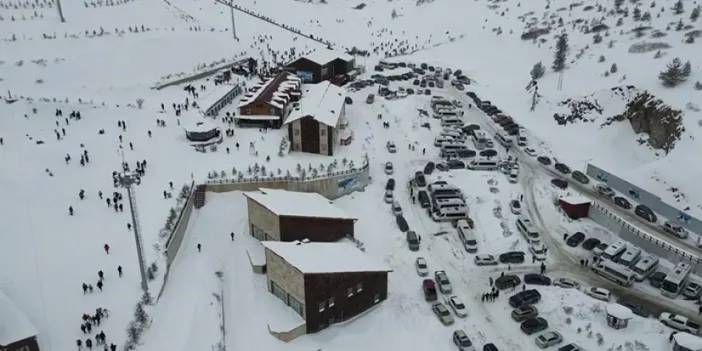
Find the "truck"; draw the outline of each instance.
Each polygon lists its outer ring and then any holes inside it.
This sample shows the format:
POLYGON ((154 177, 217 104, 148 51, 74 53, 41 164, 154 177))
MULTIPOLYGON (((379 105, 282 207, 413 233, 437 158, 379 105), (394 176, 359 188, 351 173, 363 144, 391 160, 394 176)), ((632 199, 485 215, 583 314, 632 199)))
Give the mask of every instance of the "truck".
POLYGON ((676 330, 686 332, 693 334, 698 334, 700 326, 696 323, 691 321, 686 317, 684 316, 666 312, 662 312, 659 317, 659 320, 665 325, 676 330))

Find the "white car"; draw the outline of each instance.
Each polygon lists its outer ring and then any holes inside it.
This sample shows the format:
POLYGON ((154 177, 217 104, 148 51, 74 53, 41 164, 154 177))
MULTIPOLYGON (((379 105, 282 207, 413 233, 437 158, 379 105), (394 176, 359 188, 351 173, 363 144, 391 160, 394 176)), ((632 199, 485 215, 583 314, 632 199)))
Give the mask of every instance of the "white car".
POLYGON ((560 343, 564 340, 563 339, 560 333, 552 331, 548 331, 541 334, 536 337, 535 342, 538 347, 543 349, 560 343))
POLYGON ((689 235, 687 231, 681 226, 677 224, 673 223, 669 221, 666 221, 663 225, 663 230, 667 233, 675 236, 682 239, 686 239, 689 235))
POLYGON ((528 147, 524 149, 524 151, 528 156, 535 157, 537 156, 536 150, 532 148, 528 147))
POLYGON ((393 203, 393 191, 391 190, 386 190, 384 197, 384 202, 389 203, 393 203))
POLYGON ((419 276, 427 276, 429 272, 428 268, 428 264, 425 258, 421 257, 418 257, 415 262, 416 271, 419 276))
POLYGON ((609 187, 603 184, 597 184, 596 187, 597 192, 602 195, 610 198, 614 196, 615 194, 614 190, 613 190, 609 187))
POLYGON ((518 181, 519 169, 517 168, 513 168, 509 171, 508 180, 511 183, 517 183, 518 181))
POLYGON ((681 331, 687 332, 693 334, 697 334, 700 328, 698 324, 691 321, 686 317, 681 315, 673 314, 666 312, 660 313, 659 319, 662 323, 671 328, 681 331))
POLYGON ((394 201, 393 201, 392 205, 392 209, 393 215, 397 216, 398 215, 402 215, 402 209, 398 202, 394 201))
POLYGON ((489 265, 497 265, 498 263, 494 256, 489 254, 479 254, 474 257, 474 261, 476 265, 480 266, 489 265))
POLYGON ((458 317, 462 318, 467 316, 467 310, 464 304, 463 303, 457 296, 453 295, 449 299, 448 303, 449 305, 456 315, 458 317))
POLYGON ((394 171, 394 168, 392 162, 386 162, 385 165, 385 169, 384 167, 385 174, 390 175, 392 175, 394 171))
POLYGON ((536 242, 529 245, 529 249, 530 253, 534 256, 537 261, 544 261, 546 260, 547 250, 546 246, 541 242, 536 242))
POLYGON ((556 286, 567 289, 578 289, 580 285, 578 282, 569 278, 558 278, 554 280, 553 285, 556 286))
POLYGON ((609 302, 611 297, 611 294, 609 290, 603 288, 597 287, 592 287, 589 289, 585 290, 585 293, 591 297, 602 301, 609 302))
POLYGON ((513 214, 517 215, 521 214, 521 204, 518 199, 517 201, 516 199, 510 201, 510 209, 513 214))

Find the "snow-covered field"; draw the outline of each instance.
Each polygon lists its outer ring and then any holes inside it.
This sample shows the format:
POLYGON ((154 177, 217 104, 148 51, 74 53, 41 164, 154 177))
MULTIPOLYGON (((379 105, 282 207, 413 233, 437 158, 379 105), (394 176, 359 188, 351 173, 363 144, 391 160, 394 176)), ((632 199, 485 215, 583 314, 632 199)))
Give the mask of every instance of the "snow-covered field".
MULTIPOLYGON (((365 243, 367 252, 391 265, 388 300, 356 319, 284 344, 267 333, 268 317, 289 318, 289 310, 265 291, 264 277, 252 273, 245 252, 261 248, 247 233, 245 203, 240 193, 209 195, 206 207, 193 213, 189 230, 160 301, 148 307, 152 325, 141 338, 141 349, 210 349, 221 340, 219 300, 213 294, 224 294, 227 346, 232 349, 358 349, 360 339, 366 349, 451 349, 451 328, 442 327, 423 299, 413 263, 417 255, 426 256, 432 268, 446 269, 469 310, 469 317, 457 322, 478 346, 491 341, 505 349, 536 349, 531 337, 526 337, 510 319, 505 297, 493 303, 480 303, 480 295, 489 289, 488 279, 506 268, 477 268, 460 245, 452 227, 431 222, 424 210, 411 203, 405 181, 428 161, 439 159, 432 142, 439 124, 431 119, 431 130, 422 127, 417 108, 428 109, 428 95, 366 105, 364 100, 375 88, 349 93, 355 103, 346 106, 354 141, 333 158, 299 153, 277 156, 280 142, 287 130, 240 129, 216 119, 220 128, 235 128, 234 137, 226 137, 217 150, 200 153, 187 144, 180 124, 199 120, 201 112, 191 109, 177 118, 171 105, 185 102, 183 84, 155 91, 156 83, 204 70, 209 66, 250 56, 269 63, 291 54, 325 49, 320 44, 236 11, 237 42, 232 37, 230 11, 212 0, 118 1, 107 7, 104 1, 62 1, 66 23, 60 23, 54 1, 0 1, 0 191, 5 201, 0 202, 0 288, 26 313, 37 328, 42 350, 70 350, 81 337, 81 315, 104 306, 111 315, 101 326, 109 342, 124 346, 128 326, 142 293, 126 190, 112 186, 112 172, 146 159, 146 173, 135 193, 147 264, 156 263, 159 269, 150 285, 152 297, 160 291, 164 270, 162 227, 184 184, 204 182, 210 173, 242 171, 255 164, 265 165, 269 172, 295 172, 297 165, 317 165, 369 157, 373 180, 366 190, 337 200, 336 204, 357 217, 356 237, 365 243), (419 254, 410 253, 381 194, 386 178, 381 169, 386 161, 394 162, 400 204, 411 227, 424 236, 419 254), (123 213, 105 204, 115 191, 122 195, 123 213), (384 146, 388 140, 398 144, 399 153, 389 155, 384 146), (106 274, 102 292, 96 286, 100 269, 106 274), (94 293, 84 294, 80 287, 83 282, 94 286, 94 293), (231 230, 240 234, 234 244, 228 240, 231 230), (79 161, 85 151, 90 159, 83 167, 79 161), (8 91, 20 100, 9 105, 8 91), (72 111, 80 111, 81 119, 68 117, 72 111), (199 255, 195 249, 197 242, 205 247, 199 255), (117 267, 123 267, 124 277, 117 277, 117 267)), ((701 79, 700 43, 685 44, 685 35, 700 25, 689 17, 697 1, 684 0, 684 14, 675 14, 670 0, 651 7, 650 1, 627 2, 621 7, 652 12, 650 21, 635 21, 633 15, 611 14, 613 3, 575 5, 569 1, 459 1, 369 0, 361 10, 352 8, 362 2, 338 1, 321 2, 241 0, 240 6, 333 42, 338 49, 355 47, 372 53, 355 59, 371 76, 375 64, 393 49, 411 54, 388 59, 459 68, 475 81, 468 88, 493 102, 527 128, 538 148, 579 170, 592 161, 675 204, 672 186, 685 196, 675 205, 702 216, 702 188, 697 186, 700 127, 699 95, 693 84, 701 79), (669 155, 640 144, 627 121, 600 128, 606 118, 622 112, 624 103, 608 91, 624 84, 650 91, 683 114, 684 133, 669 155), (595 95, 604 111, 593 123, 557 124, 552 115, 563 110, 562 99, 595 95), (674 56, 691 61, 692 74, 677 88, 663 88, 657 75, 674 56), (561 74, 551 71, 556 33, 569 33, 567 69, 561 74), (519 39, 530 19, 551 21, 555 25, 542 43, 519 39), (526 91, 531 67, 540 60, 548 69, 539 82, 540 101, 531 112, 531 93, 526 91), (657 59, 655 53, 628 53, 630 45, 644 41, 669 43, 657 59), (601 43, 593 44, 593 34, 581 30, 583 23, 600 23, 600 17, 610 28, 601 43), (668 35, 637 37, 632 28, 645 24, 668 35), (675 30, 679 19, 693 27, 675 30), (604 76, 613 62, 619 69, 604 76)), ((520 184, 509 184, 504 174, 463 170, 435 173, 430 180, 446 180, 463 188, 476 224, 480 253, 498 254, 511 249, 528 250, 515 227, 507 202, 528 192, 533 193, 556 243, 562 229, 573 231, 584 228, 598 237, 612 239, 614 235, 588 221, 570 223, 552 209, 550 179, 523 162, 520 184)), ((591 350, 641 341, 651 350, 667 350, 668 328, 655 321, 636 317, 624 332, 607 329, 598 302, 578 292, 547 288, 539 308, 566 339, 591 350), (601 346, 588 329, 604 336, 601 346), (565 304, 575 307, 569 315, 562 311, 565 304)), ((555 246, 563 255, 550 254, 546 264, 554 279, 571 267, 562 261, 582 254, 555 246)), ((483 113, 467 111, 466 123, 484 123, 483 113)), ((448 88, 432 91, 466 101, 464 94, 448 88)), ((695 314, 696 306, 679 299, 669 303, 695 314)), ((193 83, 213 90, 213 82, 204 78, 193 83)), ((530 262, 515 270, 538 271, 530 262)), ((657 293, 647 286, 639 289, 652 296, 657 293)))

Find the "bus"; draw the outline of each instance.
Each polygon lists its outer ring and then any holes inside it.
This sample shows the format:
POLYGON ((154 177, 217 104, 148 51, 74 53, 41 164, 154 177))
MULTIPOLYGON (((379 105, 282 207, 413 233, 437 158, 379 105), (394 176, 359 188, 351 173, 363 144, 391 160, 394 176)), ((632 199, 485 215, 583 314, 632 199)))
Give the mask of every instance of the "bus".
POLYGON ((603 252, 602 255, 603 258, 612 260, 613 262, 617 262, 627 248, 627 244, 621 240, 609 245, 603 252))
POLYGON ((692 269, 691 265, 685 262, 679 262, 674 268, 666 277, 663 281, 660 288, 661 294, 667 297, 674 298, 678 296, 683 289, 687 281, 692 269))
POLYGON ((644 280, 651 274, 655 271, 658 266, 659 260, 657 256, 651 255, 646 255, 639 260, 636 264, 630 267, 635 274, 635 280, 640 282, 644 280))
POLYGON ((529 244, 535 244, 540 242, 540 234, 536 229, 532 221, 528 218, 524 216, 519 216, 516 222, 516 226, 520 233, 522 234, 529 244))
POLYGON ((632 285, 635 278, 635 273, 630 269, 626 267, 609 260, 599 260, 591 266, 592 271, 602 276, 607 279, 626 287, 628 287, 632 285))
POLYGON ((477 150, 482 150, 488 147, 488 139, 485 132, 483 131, 477 130, 472 133, 472 140, 474 145, 477 150))
POLYGON ((642 250, 635 246, 631 245, 627 245, 626 249, 619 259, 618 262, 629 267, 635 265, 638 261, 641 255, 642 250))

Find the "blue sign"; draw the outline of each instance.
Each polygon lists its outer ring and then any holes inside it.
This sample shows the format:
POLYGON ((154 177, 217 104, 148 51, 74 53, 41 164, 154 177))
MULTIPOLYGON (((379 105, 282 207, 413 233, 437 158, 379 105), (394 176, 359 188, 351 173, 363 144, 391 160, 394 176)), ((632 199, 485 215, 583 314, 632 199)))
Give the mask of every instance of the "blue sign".
POLYGON ((343 191, 347 191, 352 190, 356 188, 360 185, 360 180, 359 176, 354 176, 338 181, 338 189, 343 192, 343 191))
POLYGON ((312 82, 314 81, 314 77, 313 72, 309 71, 297 70, 295 74, 299 77, 300 77, 303 83, 307 83, 312 82))

